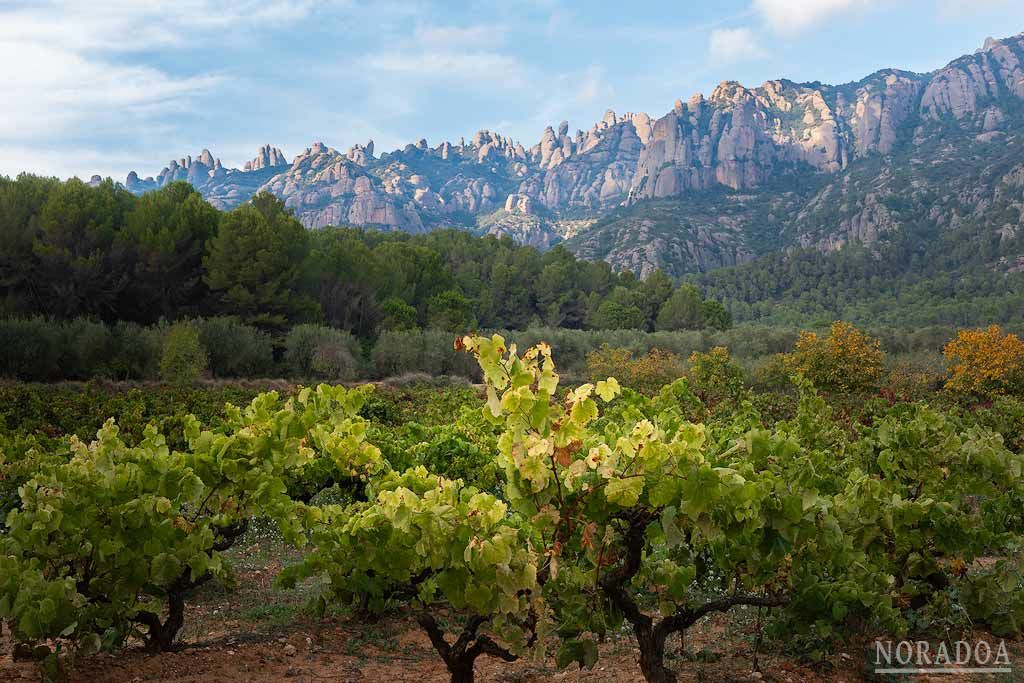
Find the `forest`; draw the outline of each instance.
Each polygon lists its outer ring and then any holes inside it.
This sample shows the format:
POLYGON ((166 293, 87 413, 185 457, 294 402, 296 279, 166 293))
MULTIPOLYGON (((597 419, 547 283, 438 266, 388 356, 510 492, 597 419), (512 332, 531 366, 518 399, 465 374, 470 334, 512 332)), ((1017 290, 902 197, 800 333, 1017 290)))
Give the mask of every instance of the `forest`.
POLYGON ((84 317, 111 323, 121 321, 148 325, 195 316, 229 316, 277 335, 301 323, 319 323, 369 339, 386 330, 424 329, 520 329, 530 325, 568 328, 670 330, 730 327, 731 317, 717 301, 703 299, 695 287, 678 286, 660 271, 641 281, 628 273, 615 273, 606 263, 582 261, 558 246, 543 254, 505 239, 475 237, 463 231, 445 230, 420 235, 347 228, 307 231, 274 196, 266 192, 230 212, 219 212, 188 184, 180 181, 138 198, 109 180, 93 187, 74 179, 65 182, 23 174, 14 180, 0 177, 0 309, 6 316, 45 316, 63 320, 84 317))

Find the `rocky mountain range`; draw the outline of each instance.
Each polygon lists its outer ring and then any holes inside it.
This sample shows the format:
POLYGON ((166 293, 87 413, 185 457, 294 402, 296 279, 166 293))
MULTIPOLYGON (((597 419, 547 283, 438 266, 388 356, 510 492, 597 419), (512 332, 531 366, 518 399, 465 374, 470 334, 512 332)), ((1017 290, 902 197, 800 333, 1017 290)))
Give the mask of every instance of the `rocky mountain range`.
POLYGON ((355 225, 415 233, 447 226, 509 237, 544 249, 561 242, 576 253, 644 274, 660 267, 675 275, 739 263, 772 250, 800 246, 834 250, 853 240, 871 244, 909 224, 922 221, 955 226, 974 221, 1011 236, 1024 229, 1024 34, 1001 40, 988 39, 979 50, 926 75, 886 68, 852 84, 832 85, 775 80, 754 88, 724 81, 707 97, 696 94, 656 119, 643 113, 606 113, 601 121, 570 136, 567 122, 546 130, 530 148, 495 132, 480 131, 470 139, 430 146, 425 140, 377 155, 372 141, 341 152, 318 141, 289 162, 281 150, 267 145, 240 169, 225 168, 209 151, 170 162, 155 178, 128 174, 126 188, 140 194, 179 179, 189 181, 216 207, 229 210, 263 189, 279 195, 306 226, 355 225))

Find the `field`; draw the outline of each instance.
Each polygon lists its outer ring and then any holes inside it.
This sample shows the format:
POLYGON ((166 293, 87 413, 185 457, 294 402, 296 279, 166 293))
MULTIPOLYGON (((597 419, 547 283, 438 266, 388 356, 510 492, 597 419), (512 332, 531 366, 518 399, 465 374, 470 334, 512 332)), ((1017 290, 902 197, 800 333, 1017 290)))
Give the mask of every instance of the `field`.
POLYGON ((939 379, 886 361, 871 340, 840 326, 828 340, 803 338, 775 375, 767 365, 755 379, 719 348, 684 359, 658 352, 639 357, 605 348, 589 355, 580 390, 547 392, 555 377, 544 346, 515 359, 495 340, 466 338, 462 343, 478 358, 484 382, 432 380, 300 393, 301 386, 283 381, 204 381, 190 386, 117 382, 0 385, 0 513, 9 516, 1 543, 11 578, 0 580, 0 680, 139 681, 465 681, 711 681, 768 680, 781 682, 899 680, 871 673, 875 640, 1005 642, 1012 671, 993 677, 941 674, 903 680, 1022 680, 1024 601, 1021 566, 1024 406, 1011 383, 955 391, 951 379, 989 381, 966 372, 939 379), (146 516, 138 528, 169 543, 106 560, 80 545, 132 539, 134 525, 103 516, 108 507, 146 516), (426 613, 451 645, 460 633, 484 651, 462 679, 457 656, 445 663, 421 618, 426 613), (202 472, 207 489, 176 497, 165 485, 116 475, 120 462, 166 477, 202 472), (163 611, 180 597, 184 618, 168 639, 154 647, 155 622, 140 629, 142 604, 163 611), (693 614, 653 649, 644 629, 693 614), (536 450, 541 434, 551 434, 553 450, 536 450), (181 543, 184 565, 170 556, 181 543), (72 487, 95 487, 76 499, 72 487))

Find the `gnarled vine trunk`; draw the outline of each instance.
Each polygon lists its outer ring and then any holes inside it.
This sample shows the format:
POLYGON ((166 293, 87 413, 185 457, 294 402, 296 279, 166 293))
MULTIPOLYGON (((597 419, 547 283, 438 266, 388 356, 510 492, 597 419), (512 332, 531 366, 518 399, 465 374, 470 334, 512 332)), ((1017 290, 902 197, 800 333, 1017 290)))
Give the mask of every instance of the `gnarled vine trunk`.
MULTIPOLYGON (((134 619, 147 627, 145 649, 153 653, 172 651, 175 647, 175 639, 184 624, 185 598, 187 592, 202 585, 213 577, 208 573, 192 581, 190 568, 186 567, 178 578, 167 588, 167 603, 168 611, 167 618, 161 622, 160 616, 151 612, 139 612, 134 619)), ((248 519, 232 526, 218 529, 218 538, 210 552, 227 550, 248 529, 248 519)))
POLYGON ((726 612, 736 605, 746 605, 762 607, 780 606, 786 604, 787 600, 781 597, 746 595, 739 594, 709 601, 695 607, 682 609, 658 621, 642 611, 627 586, 640 570, 647 526, 655 518, 649 511, 624 518, 627 527, 624 533, 625 545, 625 557, 618 567, 601 578, 600 587, 633 628, 640 652, 640 667, 646 681, 650 683, 676 683, 677 675, 664 664, 666 638, 673 633, 683 633, 702 618, 713 612, 726 612))
POLYGON ((485 654, 496 657, 508 662, 514 661, 518 658, 486 635, 479 634, 479 630, 488 620, 484 617, 472 617, 454 643, 448 644, 443 631, 431 614, 424 613, 418 616, 417 621, 427 634, 449 671, 451 683, 473 683, 475 661, 480 655, 485 654))

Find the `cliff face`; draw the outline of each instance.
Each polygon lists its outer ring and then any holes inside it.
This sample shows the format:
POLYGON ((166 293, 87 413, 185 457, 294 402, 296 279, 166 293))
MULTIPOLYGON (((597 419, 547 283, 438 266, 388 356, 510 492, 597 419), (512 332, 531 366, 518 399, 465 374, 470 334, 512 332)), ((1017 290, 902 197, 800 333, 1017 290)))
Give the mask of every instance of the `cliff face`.
POLYGON ((547 130, 530 148, 497 133, 481 130, 470 140, 429 146, 425 140, 376 157, 372 140, 341 153, 318 142, 289 163, 281 151, 268 145, 241 169, 227 169, 207 151, 169 163, 155 179, 129 174, 126 187, 140 194, 179 179, 192 183, 217 207, 229 210, 262 189, 280 195, 307 227, 348 224, 414 232, 449 226, 502 235, 544 248, 564 239, 580 253, 644 272, 660 266, 678 273, 730 264, 772 248, 803 245, 832 250, 852 240, 871 243, 923 215, 929 220, 956 221, 941 202, 925 208, 922 201, 951 184, 978 198, 994 193, 993 151, 1015 150, 1024 124, 1024 34, 1000 41, 989 39, 980 50, 928 75, 887 69, 854 83, 836 86, 775 80, 752 89, 724 81, 706 98, 696 94, 656 120, 644 113, 609 113, 587 130, 570 134, 567 122, 547 130), (674 203, 672 209, 646 210, 649 201, 674 203))

